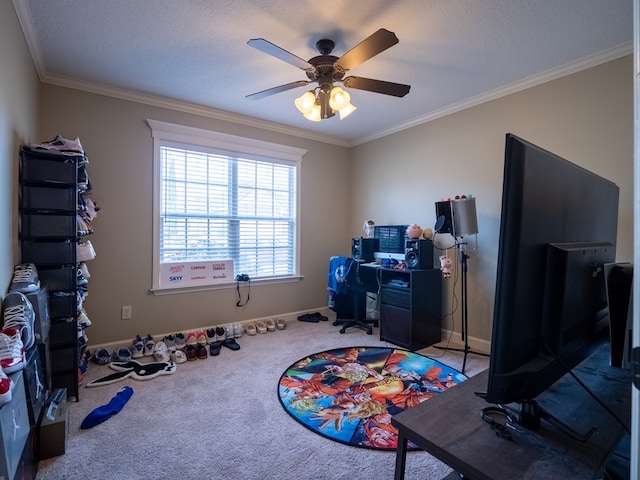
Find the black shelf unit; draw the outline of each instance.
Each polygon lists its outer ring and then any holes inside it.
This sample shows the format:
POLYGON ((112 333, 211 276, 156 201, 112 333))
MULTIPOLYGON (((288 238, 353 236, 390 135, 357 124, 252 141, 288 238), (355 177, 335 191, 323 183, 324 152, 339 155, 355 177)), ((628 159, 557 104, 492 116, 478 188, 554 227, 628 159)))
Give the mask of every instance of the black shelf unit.
POLYGON ((21 263, 35 263, 43 287, 47 289, 51 324, 48 345, 47 369, 51 374, 51 388, 66 388, 69 400, 77 400, 79 395, 78 370, 80 359, 80 350, 78 340, 78 295, 77 272, 77 245, 79 240, 76 219, 78 213, 79 195, 83 195, 78 184, 78 167, 87 163, 86 157, 81 154, 68 155, 54 150, 35 149, 24 145, 20 150, 19 193, 19 206, 20 212, 19 235, 21 254, 21 263))
POLYGON ((442 275, 440 269, 401 270, 381 268, 379 273, 380 289, 380 339, 407 349, 413 351, 432 345, 441 341, 442 302, 442 275))

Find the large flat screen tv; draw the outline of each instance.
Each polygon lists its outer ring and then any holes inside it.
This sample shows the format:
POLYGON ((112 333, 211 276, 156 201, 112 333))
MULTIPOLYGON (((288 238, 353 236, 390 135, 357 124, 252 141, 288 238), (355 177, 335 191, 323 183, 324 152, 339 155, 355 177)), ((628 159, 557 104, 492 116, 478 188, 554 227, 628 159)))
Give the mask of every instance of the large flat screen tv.
POLYGON ((535 398, 589 355, 601 340, 601 331, 607 324, 604 264, 614 262, 617 231, 619 189, 614 183, 512 134, 507 134, 506 138, 499 246, 488 386, 485 398, 488 402, 498 404, 521 403, 521 420, 524 411, 533 412, 533 418, 527 420, 531 429, 539 427, 535 398))

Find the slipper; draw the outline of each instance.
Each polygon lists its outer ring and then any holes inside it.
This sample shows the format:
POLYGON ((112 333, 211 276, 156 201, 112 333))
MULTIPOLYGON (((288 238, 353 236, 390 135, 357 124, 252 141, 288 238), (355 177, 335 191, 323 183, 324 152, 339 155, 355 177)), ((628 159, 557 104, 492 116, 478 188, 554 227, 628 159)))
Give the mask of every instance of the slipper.
POLYGON ((221 347, 224 341, 217 341, 210 344, 210 355, 212 356, 216 356, 220 355, 221 347))
POLYGON ((328 321, 328 317, 325 316, 318 312, 313 312, 315 313, 309 314, 314 318, 316 318, 320 320, 321 321, 328 321))
POLYGON ((257 334, 257 329, 255 324, 253 323, 249 323, 244 326, 245 333, 248 335, 253 336, 257 334))
POLYGON ((278 317, 276 321, 276 325, 277 329, 282 330, 284 330, 286 327, 286 321, 284 317, 278 317))
POLYGON ((230 338, 223 341, 222 344, 226 347, 232 350, 236 351, 240 349, 240 345, 236 342, 235 338, 230 338))
POLYGON ((264 322, 268 332, 273 332, 276 330, 276 326, 274 320, 270 318, 268 319, 266 319, 265 322, 264 322))
POLYGON ((319 318, 307 313, 300 316, 298 318, 299 321, 313 323, 317 323, 319 322, 319 318))
POLYGON ((265 323, 262 321, 257 321, 256 324, 257 332, 261 334, 263 334, 267 332, 267 328, 265 323))

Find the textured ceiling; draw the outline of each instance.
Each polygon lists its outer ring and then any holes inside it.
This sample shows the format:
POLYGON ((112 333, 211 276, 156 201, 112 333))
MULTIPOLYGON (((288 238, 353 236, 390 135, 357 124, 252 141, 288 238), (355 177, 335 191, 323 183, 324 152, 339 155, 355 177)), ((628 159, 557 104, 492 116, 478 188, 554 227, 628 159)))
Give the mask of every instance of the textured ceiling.
POLYGON ((633 36, 632 0, 338 0, 321 2, 306 0, 13 0, 40 78, 44 82, 160 104, 344 145, 353 145, 394 132, 495 97, 631 53, 633 36), (349 74, 412 85, 410 93, 402 98, 351 89, 352 103, 359 108, 343 121, 336 116, 318 123, 305 120, 292 103, 306 89, 302 87, 251 102, 245 95, 306 78, 302 70, 246 45, 250 38, 263 38, 306 60, 318 54, 315 42, 328 37, 337 43, 333 55, 340 56, 381 27, 395 32, 400 43, 353 69, 349 74))

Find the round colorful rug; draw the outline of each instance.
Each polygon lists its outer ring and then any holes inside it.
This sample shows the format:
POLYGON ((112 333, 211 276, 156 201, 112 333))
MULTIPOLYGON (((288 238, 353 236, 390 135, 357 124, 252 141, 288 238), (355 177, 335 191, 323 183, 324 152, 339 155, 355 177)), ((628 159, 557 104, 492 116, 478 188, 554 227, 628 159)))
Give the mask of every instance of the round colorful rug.
MULTIPOLYGON (((456 370, 431 358, 399 348, 369 347, 350 347, 330 350, 307 356, 291 365, 281 376, 278 387, 279 400, 285 410, 302 425, 327 438, 349 445, 370 449, 395 450, 397 446, 397 430, 391 423, 391 416, 420 403, 457 384, 465 381, 468 377, 456 370)), ((410 442, 408 449, 413 450, 419 448, 410 442)))

